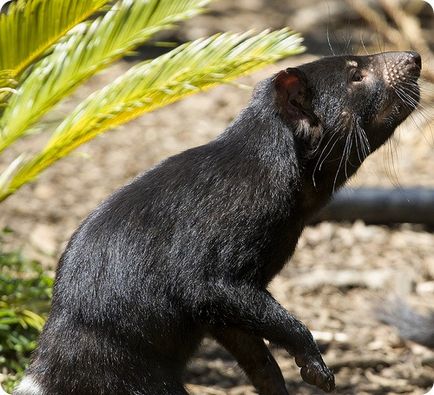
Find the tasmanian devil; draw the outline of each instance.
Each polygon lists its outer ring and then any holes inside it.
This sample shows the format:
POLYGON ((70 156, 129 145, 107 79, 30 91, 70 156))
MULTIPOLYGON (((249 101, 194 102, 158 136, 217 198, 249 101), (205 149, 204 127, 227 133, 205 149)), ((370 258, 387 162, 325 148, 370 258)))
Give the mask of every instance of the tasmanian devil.
POLYGON ((279 368, 263 341, 267 339, 288 351, 295 359, 304 380, 326 391, 334 390, 334 377, 323 361, 317 346, 306 326, 281 306, 267 290, 267 285, 291 256, 306 222, 359 167, 365 158, 383 144, 400 124, 415 108, 419 100, 418 78, 421 70, 421 57, 415 52, 390 52, 366 56, 335 56, 284 70, 258 84, 248 105, 222 134, 213 141, 169 158, 114 193, 84 220, 72 237, 60 261, 57 271, 51 311, 24 379, 13 394, 53 395, 60 394, 94 395, 99 394, 169 395, 186 394, 182 381, 185 366, 205 335, 210 334, 233 355, 261 394, 286 395, 285 383, 279 368))

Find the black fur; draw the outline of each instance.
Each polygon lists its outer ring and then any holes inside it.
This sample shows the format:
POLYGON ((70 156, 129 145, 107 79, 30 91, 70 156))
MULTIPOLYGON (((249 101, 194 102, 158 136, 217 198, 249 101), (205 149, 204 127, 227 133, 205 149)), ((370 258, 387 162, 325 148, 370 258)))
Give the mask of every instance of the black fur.
MULTIPOLYGON (((182 382, 183 369, 206 333, 211 334, 235 356, 261 394, 286 394, 285 383, 278 367, 262 339, 267 339, 283 347, 294 356, 304 380, 327 391, 334 390, 334 377, 322 360, 319 350, 306 326, 285 310, 266 290, 267 285, 292 255, 307 219, 330 198, 333 191, 355 172, 366 156, 354 142, 349 149, 347 136, 355 129, 362 128, 369 141, 369 153, 381 145, 415 106, 419 98, 417 80, 420 70, 420 59, 416 53, 389 53, 366 57, 345 56, 328 58, 285 71, 258 84, 249 105, 217 139, 169 158, 113 194, 86 219, 72 237, 60 261, 57 272, 51 312, 26 375, 27 384, 16 389, 16 395, 29 394, 132 394, 167 395, 186 394, 182 382), (411 85, 411 100, 403 101, 385 77, 385 69, 398 67, 411 85), (355 81, 354 68, 364 73, 364 81, 355 81), (34 390, 28 390, 30 383, 38 383, 34 390), (327 145, 338 137, 335 146, 327 145), (349 66, 349 61, 356 61, 358 65, 349 66), (344 156, 345 167, 339 162, 344 156)), ((396 84, 408 87, 396 76, 396 84)))

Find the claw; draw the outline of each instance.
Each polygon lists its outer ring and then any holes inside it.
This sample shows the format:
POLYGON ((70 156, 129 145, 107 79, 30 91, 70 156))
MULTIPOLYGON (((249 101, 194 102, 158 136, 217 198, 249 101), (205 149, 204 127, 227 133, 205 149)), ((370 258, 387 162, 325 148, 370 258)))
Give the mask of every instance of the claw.
POLYGON ((325 364, 322 360, 313 360, 305 356, 299 357, 301 356, 295 358, 296 364, 301 368, 300 372, 301 376, 306 383, 313 385, 321 389, 326 392, 332 392, 335 388, 335 381, 334 376, 332 372, 325 364))

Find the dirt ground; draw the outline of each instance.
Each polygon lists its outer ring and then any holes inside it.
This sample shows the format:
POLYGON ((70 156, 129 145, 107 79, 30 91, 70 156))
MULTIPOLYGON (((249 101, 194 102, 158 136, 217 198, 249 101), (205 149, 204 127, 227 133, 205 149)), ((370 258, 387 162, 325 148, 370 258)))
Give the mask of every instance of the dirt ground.
MULTIPOLYGON (((422 310, 434 306, 434 234, 420 226, 403 225, 394 227, 370 226, 357 222, 353 224, 322 223, 305 229, 293 259, 271 284, 270 291, 289 311, 293 312, 314 331, 324 353, 325 361, 336 371, 337 394, 426 394, 434 383, 434 351, 401 340, 393 329, 378 323, 372 311, 392 295, 399 295, 422 310)), ((122 128, 95 139, 45 172, 38 181, 23 188, 3 204, 0 213, 0 228, 6 225, 16 232, 7 239, 11 246, 21 246, 27 255, 40 260, 52 269, 68 238, 87 213, 112 191, 167 156, 207 141, 220 133, 247 102, 251 91, 234 86, 224 86, 190 98, 145 116, 122 128)), ((367 30, 341 1, 291 1, 239 0, 235 3, 225 0, 212 5, 212 12, 185 24, 177 37, 184 40, 223 30, 239 31, 248 29, 277 28, 287 25, 303 32, 307 39, 308 53, 289 59, 243 79, 242 83, 252 86, 259 80, 282 68, 299 64, 331 51, 326 39, 328 33, 334 51, 340 52, 347 46, 356 51, 363 44, 378 51, 386 47, 379 36, 367 30), (354 46, 347 45, 351 36, 354 46)), ((434 143, 433 102, 426 99, 422 109, 401 127, 392 145, 369 158, 355 179, 351 181, 351 185, 406 186, 434 186, 434 143)), ((188 368, 187 381, 192 394, 240 395, 255 394, 254 390, 229 354, 208 339, 188 368)), ((293 360, 283 351, 270 345, 283 372, 289 390, 294 394, 318 394, 322 392, 303 383, 293 360)), ((74 104, 120 71, 130 67, 131 63, 121 62, 107 72, 97 76, 58 109, 55 115, 60 118, 71 109, 74 104)), ((41 135, 22 143, 19 149, 29 147, 45 137, 41 135)), ((434 90, 427 82, 422 88, 426 98, 434 90)), ((434 59, 424 59, 424 67, 434 69, 434 59)))

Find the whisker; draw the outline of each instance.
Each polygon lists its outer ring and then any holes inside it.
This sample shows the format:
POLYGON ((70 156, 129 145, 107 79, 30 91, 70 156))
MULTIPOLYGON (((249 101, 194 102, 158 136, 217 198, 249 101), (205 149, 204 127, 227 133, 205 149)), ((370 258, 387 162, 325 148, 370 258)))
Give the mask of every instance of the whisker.
POLYGON ((363 37, 363 33, 360 33, 360 40, 363 48, 367 56, 369 56, 370 55, 365 45, 365 43, 363 37))
POLYGON ((345 152, 348 142, 348 140, 351 135, 350 133, 349 133, 346 138, 345 143, 343 150, 342 155, 339 162, 338 168, 336 172, 334 180, 333 185, 332 191, 335 192, 336 184, 338 176, 339 175, 342 164, 344 161, 345 156, 345 152))
POLYGON ((401 88, 396 88, 394 91, 395 93, 400 99, 404 105, 408 105, 409 107, 413 109, 417 107, 419 103, 416 99, 406 92, 401 88))
POLYGON ((343 136, 342 135, 337 137, 327 153, 319 164, 318 170, 321 171, 323 165, 329 156, 333 151, 334 148, 339 140, 341 140, 343 136))
POLYGON ((360 125, 359 123, 356 123, 356 126, 363 140, 365 149, 364 151, 365 155, 365 159, 371 152, 371 150, 369 141, 365 131, 360 125))
POLYGON ((419 95, 418 96, 418 91, 415 86, 407 85, 403 84, 396 88, 395 91, 398 90, 404 92, 410 96, 415 99, 417 99, 419 95))
POLYGON ((357 152, 360 164, 364 161, 369 154, 370 153, 369 142, 365 141, 368 140, 364 138, 362 134, 363 130, 360 126, 356 124, 355 127, 355 135, 357 140, 355 141, 359 141, 361 146, 361 150, 360 155, 361 153, 362 157, 359 156, 359 152, 357 152))
POLYGON ((396 166, 397 142, 395 134, 387 142, 383 151, 383 166, 385 171, 388 178, 391 182, 393 186, 398 187, 401 185, 398 178, 396 166))
POLYGON ((361 145, 364 144, 360 141, 360 137, 358 132, 356 128, 355 131, 355 139, 356 151, 358 159, 360 164, 363 162, 364 158, 362 158, 363 154, 361 150, 362 149, 361 145))
POLYGON ((351 163, 350 158, 350 156, 353 143, 353 141, 352 137, 354 133, 354 129, 352 129, 349 134, 347 138, 347 141, 349 136, 349 138, 348 149, 346 143, 345 149, 346 153, 345 154, 346 158, 345 160, 344 173, 347 180, 349 178, 348 174, 348 170, 347 168, 349 163, 351 166, 355 166, 351 163))
POLYGON ((335 52, 331 44, 330 37, 329 26, 327 25, 326 35, 327 39, 327 42, 330 50, 333 56, 335 56, 335 52))
POLYGON ((329 156, 337 142, 339 141, 340 137, 338 134, 339 133, 339 129, 332 134, 324 147, 321 152, 312 173, 312 180, 314 187, 316 187, 315 174, 317 170, 321 171, 322 165, 327 158, 329 156), (334 142, 333 143, 329 151, 324 157, 324 159, 321 158, 324 154, 327 148, 332 142, 334 142), (337 136, 335 139, 333 138, 337 136))

